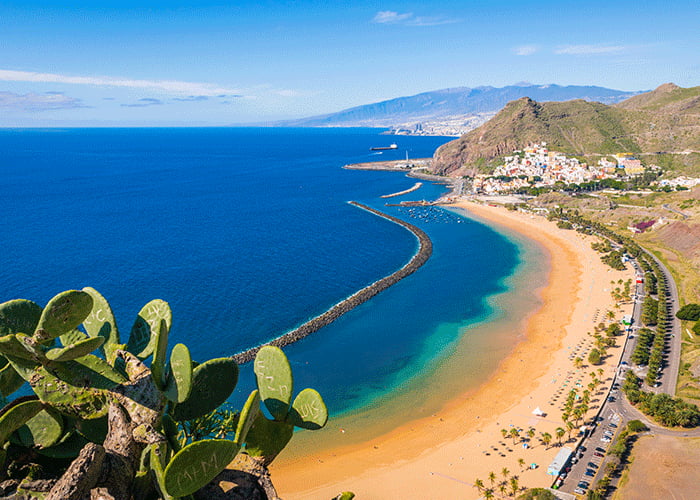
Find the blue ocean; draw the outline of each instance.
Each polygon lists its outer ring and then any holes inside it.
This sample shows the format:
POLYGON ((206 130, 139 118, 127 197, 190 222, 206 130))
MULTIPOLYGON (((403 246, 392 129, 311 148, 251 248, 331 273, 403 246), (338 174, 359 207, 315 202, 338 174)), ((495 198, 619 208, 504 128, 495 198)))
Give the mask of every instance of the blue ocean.
MULTIPOLYGON (((522 246, 481 223, 441 208, 385 207, 385 202, 438 198, 447 188, 427 182, 415 192, 387 200, 379 196, 408 189, 417 181, 399 173, 342 169, 345 164, 378 160, 427 157, 450 138, 385 136, 375 129, 158 128, 154 129, 61 129, 0 131, 2 250, 0 254, 0 301, 26 297, 42 304, 60 290, 94 286, 111 302, 124 340, 140 307, 154 297, 168 301, 174 313, 170 344, 186 342, 196 360, 230 355, 272 339, 314 317, 361 288, 397 270, 417 251, 417 240, 404 228, 346 203, 355 200, 404 219, 423 229, 433 241, 434 253, 428 263, 412 275, 306 339, 286 348, 295 373, 297 390, 310 385, 322 392, 332 416, 367 410, 408 387, 447 359, 467 327, 502 314, 487 299, 504 291, 522 261, 522 246), (369 148, 394 143, 398 149, 374 154, 369 148)), ((243 399, 253 385, 250 367, 244 369, 233 401, 243 399)))

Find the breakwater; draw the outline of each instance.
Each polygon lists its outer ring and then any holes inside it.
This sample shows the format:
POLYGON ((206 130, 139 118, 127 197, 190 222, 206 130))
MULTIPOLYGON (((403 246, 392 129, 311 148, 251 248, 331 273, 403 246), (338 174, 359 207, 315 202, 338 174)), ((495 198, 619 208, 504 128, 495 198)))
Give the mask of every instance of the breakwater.
POLYGON ((231 356, 239 365, 252 361, 259 350, 265 345, 270 345, 281 347, 291 344, 311 334, 334 321, 347 312, 365 302, 371 298, 414 272, 424 264, 432 254, 432 243, 426 233, 417 227, 402 220, 357 202, 351 201, 350 204, 393 222, 407 229, 418 239, 419 245, 418 250, 408 263, 395 272, 363 288, 335 305, 323 313, 311 319, 297 328, 278 337, 267 343, 231 356))
POLYGON ((417 182, 414 186, 408 189, 398 192, 390 194, 380 196, 380 198, 390 198, 399 196, 410 193, 417 190, 422 186, 422 182, 417 182))

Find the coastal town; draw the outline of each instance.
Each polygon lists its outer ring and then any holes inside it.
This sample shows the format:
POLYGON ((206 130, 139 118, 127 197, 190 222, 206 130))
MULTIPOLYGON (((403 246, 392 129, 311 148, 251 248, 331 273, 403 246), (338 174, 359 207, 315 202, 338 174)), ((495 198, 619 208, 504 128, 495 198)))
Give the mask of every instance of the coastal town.
MULTIPOLYGON (((600 159, 596 165, 590 165, 574 157, 568 157, 562 153, 548 149, 546 141, 513 151, 510 156, 506 156, 502 165, 497 166, 492 174, 477 174, 473 180, 473 189, 475 193, 496 194, 516 191, 521 188, 554 186, 558 183, 569 184, 577 184, 608 179, 617 179, 620 175, 635 176, 645 173, 645 169, 640 160, 630 153, 617 153, 600 159)), ((651 166, 650 170, 658 170, 657 166, 651 166)))

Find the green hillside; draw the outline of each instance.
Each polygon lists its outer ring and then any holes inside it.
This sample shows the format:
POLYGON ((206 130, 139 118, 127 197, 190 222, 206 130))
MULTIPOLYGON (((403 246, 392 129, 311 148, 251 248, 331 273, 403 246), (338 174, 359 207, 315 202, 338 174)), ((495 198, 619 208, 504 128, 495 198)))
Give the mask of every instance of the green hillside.
POLYGON ((482 126, 439 148, 435 155, 433 169, 435 173, 446 175, 460 175, 473 172, 474 168, 488 169, 489 162, 532 143, 546 141, 550 149, 578 156, 609 154, 617 152, 630 152, 644 155, 653 155, 656 163, 677 164, 683 168, 698 161, 698 155, 686 155, 682 158, 657 158, 659 152, 678 154, 689 151, 700 151, 700 87, 684 89, 671 84, 666 84, 653 91, 638 95, 612 106, 580 100, 541 103, 525 98, 510 102, 493 118, 482 126))

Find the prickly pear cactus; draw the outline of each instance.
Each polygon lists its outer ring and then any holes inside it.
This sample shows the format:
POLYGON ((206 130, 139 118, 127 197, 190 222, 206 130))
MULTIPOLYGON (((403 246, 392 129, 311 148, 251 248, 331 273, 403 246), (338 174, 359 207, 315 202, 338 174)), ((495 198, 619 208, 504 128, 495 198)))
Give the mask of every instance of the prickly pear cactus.
POLYGON ((246 438, 246 450, 249 455, 256 457, 265 465, 269 465, 289 442, 293 434, 294 426, 312 430, 320 429, 326 424, 328 416, 326 405, 318 392, 312 389, 303 389, 290 406, 293 384, 291 369, 286 356, 281 349, 271 346, 262 347, 256 357, 254 369, 261 398, 274 419, 269 421, 260 411, 254 420, 246 438))
POLYGON ((41 411, 17 430, 17 435, 21 443, 26 447, 30 448, 35 447, 40 449, 52 446, 58 442, 62 437, 64 433, 63 419, 59 413, 49 407, 44 407, 41 411))
POLYGON ((59 294, 52 298, 43 310, 38 324, 34 334, 37 340, 47 342, 72 330, 82 323, 92 311, 93 301, 92 297, 86 292, 77 290, 68 290, 59 294))
POLYGON ((191 392, 193 375, 192 362, 189 350, 184 344, 176 344, 171 352, 168 375, 164 390, 164 394, 167 399, 176 403, 182 403, 187 400, 191 392))
POLYGON ((311 430, 316 430, 322 428, 327 423, 328 417, 327 408, 320 394, 314 389, 308 388, 301 391, 297 396, 292 404, 292 408, 287 419, 288 422, 298 427, 311 430))
POLYGON ((168 303, 158 298, 147 303, 140 311, 132 328, 127 346, 127 350, 133 353, 141 359, 147 359, 153 352, 157 341, 155 332, 160 329, 161 320, 165 320, 166 330, 169 331, 172 323, 172 314, 168 303))
POLYGON ((55 348, 46 352, 46 356, 49 360, 59 362, 73 360, 87 355, 102 346, 105 342, 105 337, 95 337, 81 340, 75 343, 66 346, 62 348, 55 348))
POLYGON ((257 384, 261 399, 275 420, 284 420, 288 412, 293 390, 293 379, 290 365, 286 356, 280 348, 272 346, 263 346, 257 354, 254 363, 254 370, 257 380, 257 384))
POLYGON ((216 477, 233 459, 240 449, 240 445, 232 441, 212 439, 194 442, 185 447, 172 457, 164 471, 164 487, 167 493, 175 497, 187 496, 197 491, 216 477))
POLYGON ((199 365, 193 370, 192 379, 192 388, 189 396, 185 401, 174 406, 172 413, 173 418, 178 421, 189 420, 202 416, 216 409, 228 399, 237 383, 238 377, 238 365, 230 358, 216 358, 199 365))
POLYGON ((22 401, 18 404, 5 408, 0 416, 0 446, 6 442, 12 433, 38 414, 43 408, 41 401, 35 400, 22 401))
POLYGON ((88 316, 84 319, 83 324, 87 333, 91 337, 101 337, 105 339, 105 352, 108 358, 111 358, 112 352, 120 343, 120 338, 116 322, 111 307, 105 298, 96 290, 90 287, 86 287, 82 290, 91 296, 93 303, 92 308, 88 316))
POLYGON ((37 304, 31 301, 22 299, 16 299, 0 304, 0 335, 4 335, 18 333, 25 333, 30 334, 34 332, 42 314, 42 308, 37 304))
POLYGON ((249 396, 241 411, 234 440, 237 444, 242 445, 246 440, 248 433, 254 422, 260 412, 260 400, 259 391, 254 390, 249 396))

